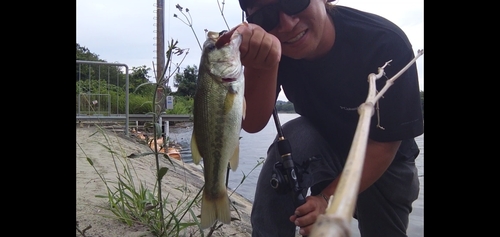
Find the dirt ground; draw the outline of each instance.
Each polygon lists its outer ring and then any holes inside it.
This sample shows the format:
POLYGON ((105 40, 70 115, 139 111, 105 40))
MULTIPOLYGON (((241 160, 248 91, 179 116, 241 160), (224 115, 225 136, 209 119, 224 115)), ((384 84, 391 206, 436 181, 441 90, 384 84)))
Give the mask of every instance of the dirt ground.
MULTIPOLYGON (((97 198, 96 195, 106 195, 106 187, 94 168, 110 182, 116 181, 118 176, 116 170, 122 170, 123 165, 130 165, 133 169, 132 175, 153 190, 156 173, 156 163, 153 155, 149 155, 135 159, 126 158, 131 155, 151 152, 150 148, 133 137, 127 137, 121 132, 116 133, 110 130, 87 125, 82 128, 77 126, 76 186, 77 190, 76 214, 77 228, 76 236, 93 237, 151 237, 155 236, 145 227, 137 224, 130 226, 119 221, 115 217, 107 208, 107 198, 97 198), (90 165, 87 159, 92 160, 94 166, 90 165), (84 235, 79 232, 85 230, 84 235)), ((163 198, 167 192, 171 201, 185 198, 189 194, 196 194, 202 186, 204 181, 201 166, 172 159, 174 166, 163 160, 160 165, 170 168, 163 180, 162 186, 163 198), (178 186, 187 186, 187 192, 180 192, 178 186)), ((218 230, 214 232, 212 236, 231 236, 242 237, 251 236, 250 214, 252 203, 235 192, 230 198, 241 217, 241 220, 234 220, 230 225, 225 224, 218 230)), ((232 217, 238 217, 236 211, 232 209, 232 217)), ((199 215, 199 208, 193 211, 199 215)), ((204 231, 206 237, 210 229, 204 231)))

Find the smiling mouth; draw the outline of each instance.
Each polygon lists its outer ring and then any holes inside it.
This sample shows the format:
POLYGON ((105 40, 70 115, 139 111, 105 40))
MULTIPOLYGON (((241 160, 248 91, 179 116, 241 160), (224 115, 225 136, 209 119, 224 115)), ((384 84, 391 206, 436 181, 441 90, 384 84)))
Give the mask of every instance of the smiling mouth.
POLYGON ((298 34, 298 35, 291 39, 283 43, 290 44, 294 43, 303 37, 306 32, 307 31, 302 31, 302 32, 298 34))

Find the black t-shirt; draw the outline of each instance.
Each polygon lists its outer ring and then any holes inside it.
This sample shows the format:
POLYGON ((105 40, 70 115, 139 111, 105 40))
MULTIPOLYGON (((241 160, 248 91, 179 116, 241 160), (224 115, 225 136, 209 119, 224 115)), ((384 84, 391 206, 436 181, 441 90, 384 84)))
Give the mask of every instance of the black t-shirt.
MULTIPOLYGON (((378 79, 376 85, 378 92, 382 89, 387 79, 392 77, 411 61, 414 57, 412 46, 403 31, 397 26, 385 18, 373 14, 342 6, 337 6, 329 12, 333 18, 336 34, 334 46, 324 57, 316 60, 296 60, 282 55, 278 73, 278 85, 281 85, 288 100, 293 103, 297 113, 311 120, 340 156, 345 158, 349 151, 359 118, 357 108, 366 101, 369 85, 367 76, 371 73, 377 73, 379 68, 391 59, 391 64, 384 68, 387 77, 378 79)), ((414 63, 406 72, 399 77, 378 102, 379 117, 376 110, 371 119, 369 138, 380 142, 404 140, 395 159, 415 159, 419 151, 413 137, 423 134, 423 119, 416 66, 414 63), (383 129, 377 127, 378 123, 383 129)))

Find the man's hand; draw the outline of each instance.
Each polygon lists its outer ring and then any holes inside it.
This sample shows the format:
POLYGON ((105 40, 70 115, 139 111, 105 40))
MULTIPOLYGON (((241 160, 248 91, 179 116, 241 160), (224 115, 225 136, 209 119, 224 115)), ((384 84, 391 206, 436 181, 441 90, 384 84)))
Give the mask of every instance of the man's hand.
POLYGON ((259 26, 254 24, 244 23, 237 26, 235 30, 239 32, 242 36, 242 42, 240 48, 241 58, 242 64, 246 67, 257 69, 262 69, 266 70, 276 68, 281 58, 281 45, 279 40, 272 34, 268 33, 259 26))
POLYGON ((239 49, 241 54, 240 58, 243 66, 244 66, 245 84, 246 116, 242 123, 242 127, 246 132, 253 133, 257 132, 263 129, 268 122, 276 102, 277 80, 278 69, 281 56, 281 45, 279 40, 273 35, 268 33, 259 26, 254 24, 242 23, 230 30, 238 31, 242 36, 242 42, 239 49))
POLYGON ((290 216, 290 221, 292 221, 296 226, 300 227, 299 233, 305 236, 309 235, 315 222, 320 214, 324 214, 328 204, 322 196, 318 195, 319 196, 310 196, 306 197, 306 203, 300 206, 295 210, 295 215, 290 216))

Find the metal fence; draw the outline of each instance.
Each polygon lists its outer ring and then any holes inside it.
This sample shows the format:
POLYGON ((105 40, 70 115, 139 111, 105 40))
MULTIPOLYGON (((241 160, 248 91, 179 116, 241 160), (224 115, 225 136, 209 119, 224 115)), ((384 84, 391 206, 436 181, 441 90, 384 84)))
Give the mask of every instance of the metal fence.
POLYGON ((128 135, 129 125, 129 70, 127 64, 92 61, 88 61, 76 60, 76 111, 77 121, 86 120, 107 120, 111 118, 114 120, 125 120, 125 134, 128 135), (125 89, 119 89, 125 85, 125 89))
MULTIPOLYGON (((128 136, 130 121, 135 121, 137 126, 137 121, 152 121, 153 114, 129 114, 129 70, 126 64, 76 60, 76 121, 103 121, 107 122, 114 121, 125 121, 124 133, 128 136), (122 89, 124 85, 125 89, 122 89)), ((168 121, 189 121, 192 115, 186 114, 179 115, 177 114, 161 114, 158 119, 160 124, 162 124, 166 131, 164 133, 168 134, 168 121)))

